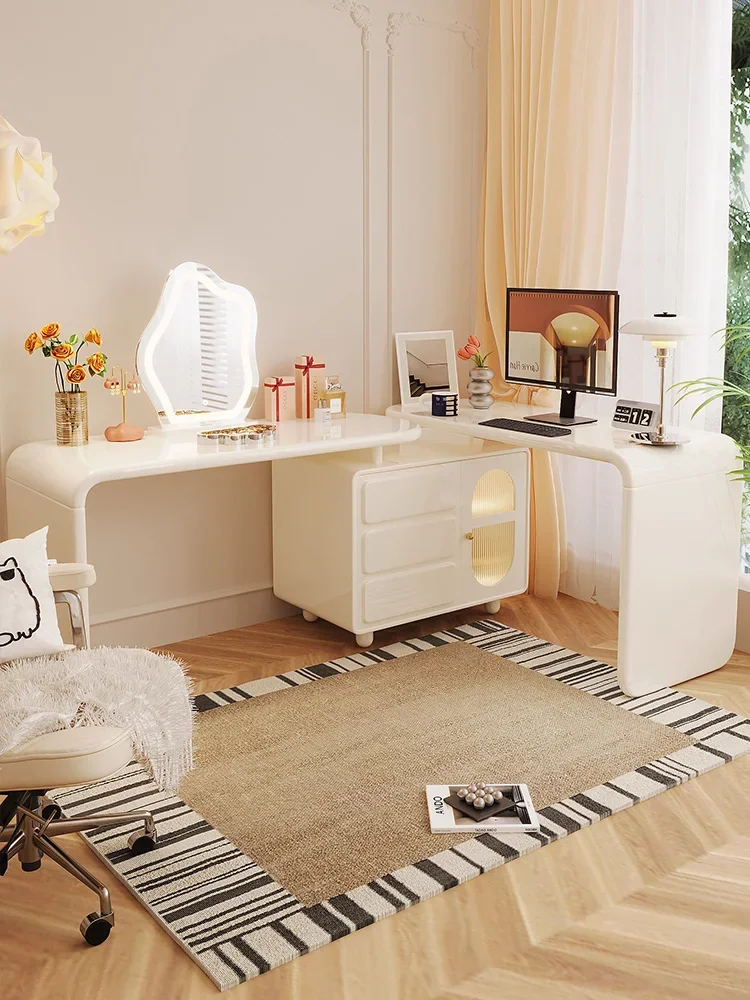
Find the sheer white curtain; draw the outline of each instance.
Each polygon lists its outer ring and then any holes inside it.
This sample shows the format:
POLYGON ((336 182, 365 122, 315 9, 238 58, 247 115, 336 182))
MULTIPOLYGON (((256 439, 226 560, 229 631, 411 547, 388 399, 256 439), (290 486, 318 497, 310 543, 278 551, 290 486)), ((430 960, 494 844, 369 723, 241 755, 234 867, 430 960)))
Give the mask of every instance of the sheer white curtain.
MULTIPOLYGON (((621 294, 621 322, 666 309, 696 318, 706 335, 679 345, 669 382, 707 374, 720 374, 723 366, 720 338, 710 336, 725 323, 728 202, 731 0, 617 0, 632 11, 632 21, 622 17, 618 42, 617 145, 608 211, 609 243, 599 278, 602 286, 618 288, 621 294)), ((618 603, 621 513, 619 474, 610 467, 567 458, 559 464, 567 521, 567 570, 560 588, 565 592, 615 609, 618 603)), ((629 398, 657 399, 657 371, 650 347, 638 338, 620 338, 618 396, 629 398)), ((613 400, 592 397, 580 409, 610 421, 613 400)), ((671 410, 667 418, 674 423, 690 423, 689 409, 671 410)), ((719 429, 719 409, 700 415, 710 429, 719 429)))

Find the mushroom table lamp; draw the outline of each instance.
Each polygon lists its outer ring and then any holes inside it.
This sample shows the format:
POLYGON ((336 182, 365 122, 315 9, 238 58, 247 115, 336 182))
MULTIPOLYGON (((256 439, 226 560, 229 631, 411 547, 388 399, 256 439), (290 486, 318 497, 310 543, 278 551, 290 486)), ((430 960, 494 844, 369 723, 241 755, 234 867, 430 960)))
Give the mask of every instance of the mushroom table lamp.
POLYGON ((655 348, 655 355, 660 372, 660 407, 658 427, 655 432, 642 432, 633 434, 632 439, 640 444, 661 447, 675 446, 687 442, 687 438, 670 436, 665 432, 664 421, 665 371, 667 360, 677 341, 697 335, 701 332, 693 321, 673 313, 663 312, 652 316, 633 320, 620 327, 620 333, 640 336, 655 348))

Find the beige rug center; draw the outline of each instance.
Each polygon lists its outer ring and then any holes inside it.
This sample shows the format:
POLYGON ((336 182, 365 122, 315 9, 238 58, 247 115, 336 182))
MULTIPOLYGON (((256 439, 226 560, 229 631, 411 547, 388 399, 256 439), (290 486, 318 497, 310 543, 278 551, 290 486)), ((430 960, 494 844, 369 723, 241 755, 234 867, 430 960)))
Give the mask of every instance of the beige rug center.
POLYGON ((463 642, 455 643, 200 714, 197 725, 198 767, 180 786, 181 798, 306 905, 322 901, 460 843, 466 836, 431 835, 426 810, 424 785, 477 780, 526 782, 538 809, 588 789, 695 742, 680 733, 463 642))

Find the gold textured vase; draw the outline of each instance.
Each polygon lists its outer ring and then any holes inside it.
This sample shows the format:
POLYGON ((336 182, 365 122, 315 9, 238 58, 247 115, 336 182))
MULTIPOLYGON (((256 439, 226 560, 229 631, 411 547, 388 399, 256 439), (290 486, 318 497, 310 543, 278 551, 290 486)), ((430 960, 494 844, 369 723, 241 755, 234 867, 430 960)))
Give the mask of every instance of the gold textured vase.
POLYGON ((56 440, 58 446, 80 446, 88 444, 88 403, 86 390, 77 392, 55 392, 56 440))

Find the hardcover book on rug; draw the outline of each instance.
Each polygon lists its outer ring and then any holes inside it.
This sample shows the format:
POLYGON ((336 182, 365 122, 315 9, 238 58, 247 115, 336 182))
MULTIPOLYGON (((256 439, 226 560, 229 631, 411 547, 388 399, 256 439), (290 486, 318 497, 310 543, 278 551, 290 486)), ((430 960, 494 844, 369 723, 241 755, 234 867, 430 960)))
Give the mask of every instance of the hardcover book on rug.
POLYGON ((509 833, 539 832, 541 826, 526 784, 478 783, 471 782, 463 785, 427 785, 426 790, 431 833, 448 833, 471 832, 479 830, 509 833))

